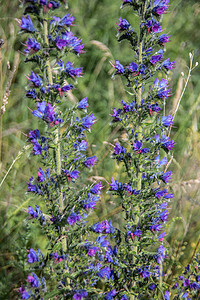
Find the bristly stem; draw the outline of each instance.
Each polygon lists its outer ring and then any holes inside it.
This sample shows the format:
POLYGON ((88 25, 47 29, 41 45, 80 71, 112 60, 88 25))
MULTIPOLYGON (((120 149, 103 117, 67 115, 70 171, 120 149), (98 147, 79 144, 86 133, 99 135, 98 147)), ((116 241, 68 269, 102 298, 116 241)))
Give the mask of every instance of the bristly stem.
MULTIPOLYGON (((61 174, 61 152, 60 143, 60 139, 59 126, 56 131, 56 133, 55 144, 57 145, 56 154, 56 167, 58 179, 58 181, 61 174)), ((47 58, 47 70, 49 82, 52 86, 53 84, 52 72, 51 69, 50 60, 51 59, 47 58)), ((59 204, 61 212, 62 213, 64 209, 64 203, 61 188, 60 183, 58 187, 59 189, 59 204)), ((49 46, 48 35, 47 21, 44 18, 44 36, 46 45, 49 46)), ((63 239, 62 240, 62 247, 64 253, 66 250, 66 238, 65 238, 63 239)))

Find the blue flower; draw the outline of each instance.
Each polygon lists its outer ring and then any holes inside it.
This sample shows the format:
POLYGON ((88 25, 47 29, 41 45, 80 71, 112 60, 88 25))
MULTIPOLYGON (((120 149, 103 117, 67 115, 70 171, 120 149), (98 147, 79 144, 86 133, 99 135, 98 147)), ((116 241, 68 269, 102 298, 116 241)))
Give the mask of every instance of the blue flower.
POLYGON ((39 280, 39 279, 35 273, 32 273, 32 277, 30 274, 28 277, 28 282, 30 282, 32 287, 39 287, 41 284, 39 280))
POLYGON ((150 61, 153 65, 160 61, 161 59, 162 61, 163 55, 161 54, 157 54, 159 55, 153 55, 150 60, 150 61))
POLYGON ((88 295, 86 290, 82 289, 82 290, 75 291, 77 292, 73 295, 73 299, 76 300, 80 300, 87 297, 87 295, 88 295))
POLYGON ((77 213, 73 213, 67 218, 67 222, 71 225, 74 225, 77 221, 81 221, 82 219, 82 217, 77 213))
POLYGON ((113 67, 117 70, 115 74, 124 74, 125 72, 125 70, 122 64, 121 65, 117 59, 116 61, 116 65, 113 65, 113 67))
POLYGON ((99 194, 101 190, 103 187, 100 181, 99 183, 98 183, 91 188, 90 191, 92 194, 99 194))
POLYGON ((42 80, 39 75, 34 73, 33 71, 31 75, 26 78, 31 81, 35 87, 40 87, 42 83, 42 80))
POLYGON ((30 32, 35 32, 36 30, 33 26, 32 20, 31 19, 29 15, 28 14, 26 18, 24 17, 22 17, 20 28, 25 31, 30 32))
MULTIPOLYGON (((34 250, 34 249, 31 248, 29 251, 29 254, 27 256, 28 260, 27 258, 28 263, 34 263, 40 260, 40 259, 38 255, 34 250)), ((39 252, 40 254, 40 251, 39 252)))
POLYGON ((77 107, 77 108, 82 109, 84 109, 88 107, 88 101, 87 103, 88 99, 87 97, 86 97, 82 99, 79 103, 77 107))
POLYGON ((117 24, 119 27, 119 31, 129 30, 130 26, 129 22, 125 19, 120 18, 119 21, 120 21, 119 24, 117 24))
POLYGON ((161 120, 161 124, 166 127, 169 127, 173 125, 173 118, 170 114, 169 116, 163 116, 161 120))

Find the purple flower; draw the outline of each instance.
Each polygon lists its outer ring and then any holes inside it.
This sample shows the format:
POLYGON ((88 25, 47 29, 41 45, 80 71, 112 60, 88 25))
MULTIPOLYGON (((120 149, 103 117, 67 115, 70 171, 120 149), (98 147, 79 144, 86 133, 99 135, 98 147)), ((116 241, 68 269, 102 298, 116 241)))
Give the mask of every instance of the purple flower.
POLYGON ((126 149, 118 144, 118 143, 115 144, 114 153, 115 155, 124 154, 126 154, 126 149))
POLYGON ((109 222, 106 220, 102 221, 101 223, 99 222, 95 224, 92 226, 92 230, 96 232, 97 233, 113 233, 114 231, 114 229, 110 220, 109 222))
POLYGON ((113 121, 114 122, 118 122, 122 120, 123 119, 119 118, 121 111, 121 109, 116 110, 114 107, 112 117, 114 118, 113 121))
POLYGON ((28 282, 30 282, 32 287, 39 287, 41 284, 39 280, 39 279, 35 273, 32 273, 32 277, 30 274, 28 277, 28 282))
POLYGON ((28 47, 23 51, 27 54, 31 53, 29 54, 31 54, 40 50, 40 44, 34 39, 30 39, 30 37, 26 43, 26 47, 28 47))
POLYGON ((165 5, 169 3, 169 0, 155 0, 154 3, 155 7, 153 9, 153 13, 158 16, 162 15, 162 14, 166 13, 166 11, 168 7, 169 6, 165 5))
POLYGON ((91 188, 90 191, 92 194, 100 194, 100 192, 103 187, 101 182, 98 183, 91 188))
POLYGON ((145 266, 144 268, 139 268, 138 270, 140 275, 141 273, 141 275, 145 278, 143 279, 148 278, 151 276, 151 272, 149 271, 149 267, 145 266))
POLYGON ((168 70, 170 70, 174 68, 175 68, 175 61, 171 62, 170 61, 169 57, 167 60, 166 58, 165 62, 164 60, 161 66, 162 67, 163 67, 168 70))
POLYGON ((98 200, 99 200, 99 197, 95 196, 90 196, 88 193, 88 197, 87 199, 82 201, 83 205, 83 208, 87 211, 90 209, 94 209, 98 200))
POLYGON ((28 212, 31 216, 33 218, 38 218, 38 213, 35 211, 34 210, 30 205, 28 208, 28 212))
POLYGON ((95 162, 96 164, 97 158, 98 157, 93 156, 88 158, 84 161, 84 165, 89 168, 89 167, 94 166, 95 162))
POLYGON ((84 140, 80 141, 82 142, 76 142, 74 145, 75 149, 78 151, 86 151, 88 146, 87 142, 84 140))
POLYGON ((159 177, 164 183, 168 183, 171 178, 172 172, 173 171, 169 171, 165 173, 159 176, 159 177))
POLYGON ((164 262, 164 258, 165 259, 167 255, 166 254, 166 247, 165 249, 163 245, 159 245, 161 246, 157 249, 157 253, 155 257, 157 261, 157 263, 162 264, 160 263, 164 262))
POLYGON ((55 1, 50 1, 48 4, 48 8, 52 9, 56 9, 60 7, 60 3, 59 3, 55 1))
POLYGON ((30 90, 27 90, 26 93, 26 97, 34 99, 38 98, 37 97, 37 95, 34 89, 30 90))
POLYGON ((71 84, 67 85, 66 85, 61 88, 62 93, 63 92, 66 92, 73 89, 75 87, 71 84))
POLYGON ((35 32, 36 30, 33 26, 32 20, 31 19, 29 15, 28 14, 26 18, 24 17, 22 17, 21 23, 20 27, 22 31, 23 30, 29 32, 35 32))
POLYGON ((159 80, 157 77, 156 80, 154 82, 154 89, 158 90, 157 92, 157 96, 159 99, 163 99, 170 96, 171 89, 167 89, 168 81, 164 79, 161 80, 159 84, 159 80))
POLYGON ((29 299, 31 295, 31 293, 26 291, 24 287, 22 285, 19 290, 20 294, 21 292, 22 299, 29 299))
POLYGON ((114 290, 111 291, 106 294, 105 299, 108 300, 112 300, 115 295, 116 297, 117 292, 115 288, 114 290))
POLYGON ((68 170, 64 170, 64 172, 67 176, 68 178, 73 179, 77 179, 79 177, 79 173, 81 173, 77 170, 74 170, 70 172, 68 170))
POLYGON ((39 76, 39 75, 34 73, 33 71, 31 75, 26 78, 31 81, 35 87, 40 87, 42 82, 42 80, 39 76))
POLYGON ((57 25, 58 27, 62 27, 66 26, 68 27, 72 25, 75 19, 74 16, 73 16, 69 14, 65 15, 61 20, 59 17, 56 17, 54 16, 50 23, 53 24, 57 25))
POLYGON ((147 21, 147 23, 145 24, 148 29, 148 32, 153 31, 151 32, 158 33, 162 31, 162 27, 161 27, 160 23, 153 18, 151 20, 147 21))
POLYGON ((77 292, 73 295, 73 299, 76 300, 80 300, 87 297, 87 295, 88 295, 86 290, 82 289, 82 290, 75 291, 77 292))
POLYGON ((153 55, 150 60, 150 61, 153 65, 160 61, 163 57, 163 55, 161 54, 157 54, 159 55, 153 55))
POLYGON ((175 143, 172 139, 170 142, 169 137, 167 137, 163 134, 161 137, 160 141, 161 147, 165 150, 172 150, 175 143))
POLYGON ((40 260, 39 257, 35 251, 31 248, 29 251, 29 255, 28 253, 27 258, 28 263, 32 263, 31 264, 36 262, 40 260))
MULTIPOLYGON (((50 105, 52 104, 46 103, 44 100, 43 102, 37 103, 37 110, 35 110, 31 113, 35 116, 44 120, 48 123, 51 123, 55 121, 55 117, 56 117, 55 113, 53 109, 55 108, 50 105)), ((62 121, 63 120, 58 121, 61 123, 62 121)))
POLYGON ((112 178, 110 185, 110 190, 114 191, 118 191, 121 190, 122 191, 124 187, 123 188, 123 184, 119 182, 116 180, 115 180, 112 178))
POLYGON ((131 65, 130 63, 128 67, 127 65, 127 69, 132 73, 138 72, 138 65, 136 63, 132 62, 131 65))
POLYGON ((173 118, 170 114, 169 116, 163 116, 161 120, 161 124, 166 127, 169 127, 173 125, 173 118))
POLYGON ((75 37, 71 31, 67 32, 66 30, 65 33, 62 34, 61 38, 57 39, 56 44, 57 47, 60 51, 63 47, 67 47, 73 51, 77 54, 83 53, 84 44, 81 44, 82 40, 75 37))
POLYGON ((81 122, 83 127, 87 129, 88 129, 94 124, 95 120, 95 118, 93 114, 89 115, 91 116, 87 116, 83 118, 82 118, 81 122))
POLYGON ((116 70, 115 74, 124 74, 125 70, 122 64, 121 65, 117 59, 116 61, 116 65, 113 65, 113 66, 117 71, 116 70))
POLYGON ((65 70, 63 71, 69 75, 69 76, 73 78, 75 77, 79 77, 83 74, 82 73, 83 68, 73 68, 73 64, 69 61, 64 65, 64 62, 60 60, 58 63, 58 64, 62 70, 65 70))
POLYGON ((82 109, 84 109, 88 107, 88 101, 87 103, 88 99, 87 97, 86 97, 82 99, 79 103, 77 107, 77 108, 82 109))
POLYGON ((104 267, 104 268, 100 270, 101 271, 96 274, 101 278, 105 278, 106 277, 109 281, 110 277, 111 279, 112 271, 110 267, 104 267))
POLYGON ((71 225, 74 225, 77 221, 81 221, 82 219, 82 217, 77 213, 73 213, 67 218, 67 222, 71 225))
POLYGON ((169 40, 171 36, 167 36, 166 34, 164 34, 160 35, 160 37, 158 38, 158 42, 160 45, 164 45, 164 44, 169 42, 171 40, 169 40))
POLYGON ((154 289, 155 291, 156 285, 154 284, 150 284, 148 287, 148 289, 153 291, 154 289))
POLYGON ((39 144, 38 140, 40 140, 42 143, 45 142, 45 138, 40 136, 40 132, 37 128, 36 130, 30 131, 29 134, 29 140, 33 145, 34 156, 35 155, 41 155, 43 150, 47 150, 47 147, 46 146, 42 148, 43 147, 39 144))
POLYGON ((95 256, 96 252, 100 251, 99 250, 99 248, 94 246, 92 247, 90 247, 88 252, 88 256, 92 256, 91 257, 95 256))
POLYGON ((164 298, 166 300, 170 300, 170 292, 169 291, 165 291, 164 298))
POLYGON ((119 21, 120 21, 119 24, 117 24, 119 27, 119 31, 129 30, 130 26, 129 22, 125 19, 120 18, 119 21))
POLYGON ((110 241, 106 240, 106 236, 98 236, 96 240, 97 243, 102 247, 108 247, 109 246, 109 242, 110 241))

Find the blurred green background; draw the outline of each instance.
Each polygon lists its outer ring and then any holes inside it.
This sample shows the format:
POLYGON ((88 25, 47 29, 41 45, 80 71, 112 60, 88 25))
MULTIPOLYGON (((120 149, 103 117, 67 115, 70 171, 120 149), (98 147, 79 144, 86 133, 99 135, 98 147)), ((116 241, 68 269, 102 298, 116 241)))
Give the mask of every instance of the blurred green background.
MULTIPOLYGON (((37 172, 37 158, 32 159, 28 151, 20 152, 26 144, 26 135, 29 130, 38 128, 39 124, 32 116, 28 108, 30 100, 24 97, 24 92, 27 81, 25 76, 30 72, 31 66, 23 62, 23 43, 27 38, 18 34, 19 28, 17 24, 17 18, 21 18, 23 10, 19 7, 20 1, 16 0, 2 0, 0 4, 0 39, 5 40, 1 50, 0 65, 0 98, 2 102, 4 96, 9 94, 4 114, 1 116, 0 145, 0 183, 10 168, 10 171, 1 186, 0 207, 1 213, 0 222, 1 226, 0 243, 0 299, 11 299, 24 278, 25 269, 23 260, 26 255, 26 248, 43 248, 44 242, 36 226, 27 221, 27 216, 25 212, 28 206, 34 203, 30 195, 25 195, 28 178, 37 172)), ((105 188, 101 202, 94 219, 110 214, 114 223, 120 222, 120 214, 116 214, 117 200, 111 198, 106 194, 107 184, 113 176, 117 176, 121 168, 110 157, 113 141, 123 135, 119 128, 110 126, 111 119, 110 115, 112 108, 117 106, 121 99, 127 100, 120 78, 111 79, 112 69, 110 62, 117 59, 123 64, 131 63, 131 57, 127 43, 118 43, 116 37, 116 23, 120 16, 126 18, 134 25, 134 21, 127 9, 120 10, 121 1, 99 0, 69 0, 70 11, 76 18, 76 25, 73 29, 82 39, 85 44, 86 53, 76 60, 78 66, 83 66, 85 75, 79 81, 78 87, 73 94, 70 99, 81 99, 87 96, 90 104, 90 111, 93 111, 98 121, 88 136, 91 146, 90 151, 99 157, 98 164, 90 174, 88 180, 92 178, 101 178, 105 188)), ((196 67, 192 73, 189 83, 180 104, 175 120, 171 136, 176 142, 173 161, 170 167, 175 174, 169 188, 175 193, 175 197, 171 203, 171 218, 167 229, 170 258, 170 266, 167 275, 170 281, 172 274, 180 272, 183 265, 189 262, 200 237, 199 206, 200 195, 199 191, 200 183, 200 127, 199 123, 200 109, 200 85, 198 81, 200 74, 200 68, 196 67)), ((188 72, 189 60, 189 52, 194 54, 194 63, 200 59, 200 4, 198 0, 171 0, 168 14, 164 16, 163 25, 167 33, 171 35, 171 41, 167 46, 166 56, 176 61, 176 67, 171 74, 172 78, 170 85, 172 89, 172 97, 166 101, 167 112, 173 111, 182 92, 188 72)))

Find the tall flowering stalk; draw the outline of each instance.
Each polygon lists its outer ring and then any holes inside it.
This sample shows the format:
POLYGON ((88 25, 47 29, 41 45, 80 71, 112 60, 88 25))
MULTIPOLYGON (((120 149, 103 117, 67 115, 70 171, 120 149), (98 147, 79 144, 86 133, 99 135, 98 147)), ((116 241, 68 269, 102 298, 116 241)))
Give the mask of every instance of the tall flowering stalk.
POLYGON ((25 62, 32 62, 32 71, 27 75, 28 85, 26 91, 26 95, 30 100, 29 108, 33 116, 39 119, 40 129, 33 129, 28 134, 28 141, 32 146, 32 155, 40 158, 40 165, 37 175, 30 177, 27 191, 33 195, 33 204, 27 208, 28 219, 36 223, 40 223, 42 233, 47 245, 47 249, 27 249, 27 264, 26 273, 30 272, 27 279, 27 286, 22 285, 20 289, 22 300, 31 298, 38 299, 51 299, 59 294, 62 299, 80 299, 88 294, 85 288, 88 282, 84 280, 83 265, 87 264, 89 247, 83 247, 83 238, 88 235, 87 217, 95 207, 99 197, 102 186, 100 182, 93 185, 84 186, 81 174, 84 169, 91 168, 97 161, 96 156, 88 157, 87 150, 88 146, 85 135, 95 122, 94 114, 87 114, 88 101, 86 97, 74 105, 68 98, 68 93, 74 89, 78 78, 83 75, 83 68, 75 66, 73 62, 69 61, 68 56, 78 55, 84 52, 82 41, 72 33, 71 28, 74 23, 74 17, 68 13, 61 17, 61 8, 65 8, 63 1, 29 0, 24 2, 25 12, 20 23, 21 33, 28 34, 24 52, 26 56, 25 62))
MULTIPOLYGON (((95 121, 93 114, 87 114, 88 101, 86 97, 74 106, 68 99, 68 93, 75 88, 77 79, 83 75, 83 68, 77 67, 67 58, 83 53, 84 44, 72 33, 71 28, 75 18, 69 14, 59 16, 64 1, 36 0, 26 0, 24 16, 20 22, 21 32, 30 34, 25 45, 26 62, 32 62, 33 68, 27 79, 29 83, 25 94, 30 100, 30 108, 32 115, 40 120, 40 129, 32 129, 28 135, 28 140, 32 147, 32 156, 39 156, 41 165, 36 176, 30 178, 28 185, 28 193, 32 193, 35 203, 28 207, 27 213, 31 221, 40 224, 42 233, 47 245, 46 249, 27 249, 27 263, 25 269, 27 273, 27 284, 23 284, 20 289, 22 299, 118 299, 170 299, 170 292, 174 299, 188 298, 189 293, 196 298, 198 294, 200 277, 196 265, 187 267, 183 276, 171 286, 165 283, 164 264, 167 254, 164 244, 165 237, 164 226, 168 217, 168 203, 173 196, 165 186, 170 180, 172 173, 168 169, 168 163, 174 143, 169 137, 169 130, 173 123, 173 117, 162 115, 164 102, 170 95, 167 79, 160 77, 162 70, 167 74, 175 65, 168 59, 163 60, 164 48, 170 37, 162 33, 162 28, 159 22, 161 15, 167 11, 169 0, 124 0, 122 6, 132 9, 134 14, 138 15, 140 21, 138 33, 134 30, 126 19, 120 18, 118 25, 118 41, 127 40, 130 44, 134 60, 123 64, 116 60, 115 75, 121 75, 126 81, 126 88, 130 101, 126 103, 122 100, 122 107, 113 110, 113 123, 120 123, 126 133, 126 140, 122 140, 115 144, 112 157, 125 166, 126 175, 116 179, 112 178, 109 189, 111 194, 120 197, 124 220, 116 229, 108 219, 92 224, 88 217, 95 207, 100 198, 102 186, 101 182, 85 186, 81 177, 81 171, 94 165, 97 160, 96 156, 88 157, 85 136, 95 121)), ((199 264, 198 256, 195 261, 199 264)))
POLYGON ((165 103, 171 92, 167 80, 169 71, 174 68, 175 62, 164 58, 165 46, 170 40, 170 36, 163 32, 160 22, 161 16, 167 12, 169 0, 123 0, 122 7, 130 10, 139 18, 138 30, 132 27, 131 20, 120 18, 118 24, 118 41, 130 45, 130 56, 128 61, 117 62, 112 66, 116 69, 114 76, 121 76, 126 85, 128 102, 121 101, 121 107, 113 110, 113 123, 120 124, 126 134, 126 138, 121 140, 115 144, 112 156, 120 164, 124 165, 125 173, 117 178, 112 178, 110 185, 110 193, 117 196, 120 200, 124 217, 123 227, 119 227, 116 242, 117 252, 116 261, 111 268, 116 277, 113 283, 113 298, 123 294, 122 299, 176 299, 187 298, 189 294, 197 298, 199 288, 200 277, 198 277, 199 267, 191 270, 190 275, 194 283, 194 286, 182 276, 183 283, 177 282, 170 287, 165 281, 165 277, 167 250, 165 244, 165 225, 169 216, 168 205, 173 196, 165 186, 171 181, 172 172, 168 170, 170 162, 174 141, 169 138, 171 128, 173 124, 173 115, 165 115, 165 103))

